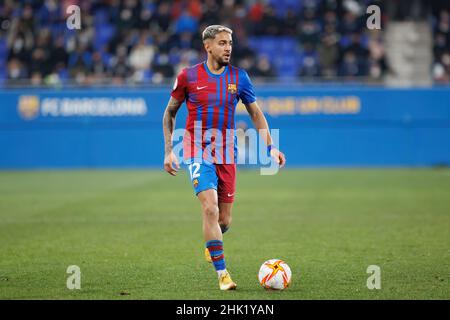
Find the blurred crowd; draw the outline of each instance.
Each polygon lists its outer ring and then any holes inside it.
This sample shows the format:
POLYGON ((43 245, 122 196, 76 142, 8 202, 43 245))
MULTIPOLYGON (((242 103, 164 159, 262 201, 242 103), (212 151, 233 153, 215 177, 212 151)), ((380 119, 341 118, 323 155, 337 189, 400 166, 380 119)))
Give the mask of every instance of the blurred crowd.
MULTIPOLYGON (((21 83, 27 79, 34 85, 56 85, 64 83, 89 84, 158 83, 171 80, 183 67, 197 63, 205 59, 200 33, 209 24, 225 24, 234 30, 233 64, 245 68, 253 78, 257 79, 335 79, 357 79, 362 77, 380 81, 386 71, 385 55, 381 32, 376 30, 371 31, 366 28, 366 7, 371 4, 383 5, 381 1, 370 0, 191 0, 159 1, 155 0, 32 0, 12 1, 0 1, 0 82, 21 83), (69 14, 65 9, 72 4, 80 7, 81 29, 68 30, 66 23, 69 14)), ((449 14, 447 10, 439 13, 435 26, 435 49, 436 59, 433 71, 436 80, 449 76, 449 14)))
POLYGON ((433 25, 434 44, 433 49, 434 60, 432 74, 435 82, 440 83, 450 83, 450 1, 443 1, 442 5, 434 8, 432 25, 433 25))
POLYGON ((200 35, 201 31, 209 24, 224 24, 233 28, 235 44, 232 63, 246 68, 253 77, 270 78, 279 77, 348 77, 369 76, 380 78, 385 68, 382 41, 379 35, 368 36, 365 26, 363 1, 311 0, 244 1, 240 0, 206 1, 193 0, 167 1, 131 0, 76 1, 37 0, 31 1, 4 1, 1 7, 0 23, 3 40, 0 45, 1 77, 9 82, 20 82, 24 79, 30 79, 33 84, 55 84, 73 81, 79 84, 104 83, 159 83, 174 76, 184 66, 194 64, 205 58, 200 35), (67 14, 64 10, 71 4, 79 5, 81 14, 81 30, 68 30, 66 24, 67 14))

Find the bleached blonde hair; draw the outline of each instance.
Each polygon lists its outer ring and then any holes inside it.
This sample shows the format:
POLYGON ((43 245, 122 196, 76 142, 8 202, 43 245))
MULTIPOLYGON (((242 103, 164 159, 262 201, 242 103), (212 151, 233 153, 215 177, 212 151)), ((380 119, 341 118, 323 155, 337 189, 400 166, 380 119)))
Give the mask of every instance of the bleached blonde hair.
POLYGON ((208 39, 214 39, 217 34, 221 32, 226 32, 230 34, 234 33, 233 32, 231 29, 225 26, 219 25, 211 25, 207 27, 206 27, 204 31, 202 33, 202 40, 204 41, 208 39))

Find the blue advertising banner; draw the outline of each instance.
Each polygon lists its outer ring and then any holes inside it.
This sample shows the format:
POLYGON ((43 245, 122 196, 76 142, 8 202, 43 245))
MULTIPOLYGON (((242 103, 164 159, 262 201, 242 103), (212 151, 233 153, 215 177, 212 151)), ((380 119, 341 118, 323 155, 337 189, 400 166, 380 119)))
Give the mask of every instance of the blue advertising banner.
MULTIPOLYGON (((266 115, 271 129, 279 129, 279 145, 288 157, 288 166, 426 166, 450 164, 450 88, 395 89, 360 87, 295 87, 257 86, 258 103, 266 115)), ((128 88, 110 89, 50 89, 6 90, 0 91, 0 168, 104 168, 127 167, 162 167, 163 153, 162 117, 170 92, 170 87, 139 89, 128 88)), ((236 127, 244 129, 253 127, 243 105, 238 105, 236 116, 236 127)), ((177 117, 177 128, 183 128, 186 117, 186 109, 183 105, 177 117)))

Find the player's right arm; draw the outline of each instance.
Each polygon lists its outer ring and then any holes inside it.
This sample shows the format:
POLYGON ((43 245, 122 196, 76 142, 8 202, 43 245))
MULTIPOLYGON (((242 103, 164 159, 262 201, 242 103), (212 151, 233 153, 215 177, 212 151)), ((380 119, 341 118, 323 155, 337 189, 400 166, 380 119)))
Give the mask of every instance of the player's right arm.
POLYGON ((175 125, 176 114, 183 103, 174 98, 170 97, 169 101, 164 113, 163 122, 163 127, 165 147, 164 166, 165 171, 174 176, 175 176, 179 168, 179 164, 177 159, 173 151, 172 140, 172 136, 175 125), (175 164, 175 169, 173 164, 175 164))
POLYGON ((186 97, 187 87, 187 74, 186 69, 183 69, 178 75, 175 81, 169 101, 164 113, 163 122, 164 141, 165 145, 164 168, 171 175, 175 176, 179 168, 180 168, 178 160, 173 152, 172 139, 173 132, 175 127, 175 123, 176 115, 180 107, 184 101, 186 97))

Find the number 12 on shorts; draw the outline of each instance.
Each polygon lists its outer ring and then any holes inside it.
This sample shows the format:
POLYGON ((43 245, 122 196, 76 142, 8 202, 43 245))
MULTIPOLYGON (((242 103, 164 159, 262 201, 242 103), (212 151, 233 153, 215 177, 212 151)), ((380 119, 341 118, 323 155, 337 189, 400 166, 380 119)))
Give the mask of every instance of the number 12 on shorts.
POLYGON ((191 178, 191 180, 196 178, 200 177, 200 174, 198 172, 200 168, 200 164, 198 163, 194 163, 189 165, 189 170, 191 178))

